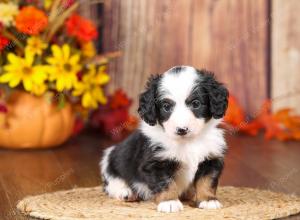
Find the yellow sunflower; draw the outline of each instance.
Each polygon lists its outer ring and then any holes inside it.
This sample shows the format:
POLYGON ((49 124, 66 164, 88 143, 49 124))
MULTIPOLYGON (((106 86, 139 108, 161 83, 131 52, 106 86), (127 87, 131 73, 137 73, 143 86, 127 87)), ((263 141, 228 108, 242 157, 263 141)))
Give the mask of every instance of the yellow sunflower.
POLYGON ((33 65, 34 61, 34 57, 31 53, 25 52, 25 56, 24 58, 17 56, 13 53, 9 53, 7 57, 9 63, 3 67, 4 74, 0 76, 0 83, 8 83, 11 88, 18 86, 22 82, 23 86, 26 91, 31 92, 37 95, 40 95, 44 92, 40 91, 37 94, 34 88, 38 87, 43 84, 47 77, 46 71, 44 66, 40 65, 33 65))
POLYGON ((96 69, 95 65, 91 65, 89 68, 87 73, 83 75, 82 79, 81 81, 76 83, 74 88, 73 95, 76 96, 82 96, 81 99, 82 106, 86 108, 97 108, 99 103, 104 104, 108 101, 107 100, 101 87, 101 86, 105 84, 109 81, 109 77, 105 72, 105 67, 100 67, 97 72, 96 69))
POLYGON ((33 37, 28 38, 27 41, 27 45, 25 49, 28 52, 32 53, 34 55, 42 55, 43 50, 47 48, 48 47, 47 43, 45 43, 38 37, 33 36, 33 37))
POLYGON ((53 45, 51 48, 53 57, 48 57, 46 60, 49 65, 48 64, 47 70, 49 74, 49 79, 52 81, 56 81, 56 89, 60 92, 64 90, 65 89, 69 90, 70 89, 74 86, 77 81, 77 73, 81 70, 82 66, 79 63, 80 59, 80 55, 76 54, 72 55, 70 46, 68 44, 64 44, 61 48, 57 45, 53 45))

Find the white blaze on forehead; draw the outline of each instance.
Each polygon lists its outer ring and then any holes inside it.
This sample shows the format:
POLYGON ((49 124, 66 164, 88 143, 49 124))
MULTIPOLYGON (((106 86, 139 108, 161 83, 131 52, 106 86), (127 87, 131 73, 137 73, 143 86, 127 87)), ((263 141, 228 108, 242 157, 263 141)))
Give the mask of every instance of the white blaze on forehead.
POLYGON ((180 101, 184 100, 188 97, 192 90, 198 77, 197 73, 195 69, 191 67, 183 67, 181 71, 177 73, 171 72, 172 69, 169 70, 164 74, 159 87, 160 91, 162 91, 165 97, 171 98, 171 99, 180 101))

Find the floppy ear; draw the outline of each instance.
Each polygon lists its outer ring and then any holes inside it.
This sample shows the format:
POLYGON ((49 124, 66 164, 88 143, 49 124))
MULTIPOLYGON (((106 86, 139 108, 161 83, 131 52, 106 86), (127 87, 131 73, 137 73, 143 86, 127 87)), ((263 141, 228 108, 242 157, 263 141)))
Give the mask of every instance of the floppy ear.
POLYGON ((156 76, 151 76, 148 80, 145 92, 141 93, 139 99, 139 105, 138 112, 141 118, 147 123, 152 126, 154 126, 157 122, 156 99, 157 95, 157 93, 158 83, 161 77, 160 75, 154 75, 156 76))
POLYGON ((209 97, 209 99, 210 111, 213 118, 217 119, 222 118, 225 114, 226 110, 228 106, 228 91, 224 86, 223 84, 216 81, 213 73, 204 70, 200 71, 202 72, 204 76, 204 80, 202 82, 204 86, 209 97))

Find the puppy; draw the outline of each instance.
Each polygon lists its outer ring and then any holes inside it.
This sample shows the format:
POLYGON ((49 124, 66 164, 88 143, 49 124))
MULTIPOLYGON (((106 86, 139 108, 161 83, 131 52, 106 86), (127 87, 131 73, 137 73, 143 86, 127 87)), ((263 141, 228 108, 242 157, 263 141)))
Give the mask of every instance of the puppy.
POLYGON ((176 212, 184 209, 180 199, 191 199, 197 207, 203 209, 217 209, 222 207, 216 196, 218 181, 223 168, 226 145, 223 135, 223 131, 217 127, 225 113, 228 103, 228 91, 222 84, 216 81, 213 74, 204 70, 198 70, 192 67, 184 66, 177 66, 160 75, 150 77, 145 90, 140 96, 138 112, 142 120, 139 129, 132 134, 124 141, 106 149, 100 164, 104 190, 110 197, 129 201, 154 199, 158 203, 157 210, 163 212, 176 212))

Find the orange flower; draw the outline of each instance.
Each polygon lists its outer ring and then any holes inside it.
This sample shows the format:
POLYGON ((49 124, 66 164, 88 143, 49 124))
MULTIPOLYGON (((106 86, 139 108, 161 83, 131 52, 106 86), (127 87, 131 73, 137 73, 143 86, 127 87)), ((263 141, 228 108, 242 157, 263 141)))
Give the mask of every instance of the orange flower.
POLYGON ((16 18, 16 27, 19 31, 23 33, 32 35, 36 35, 43 31, 48 24, 48 19, 46 14, 42 11, 32 6, 28 6, 22 8, 16 18))
POLYGON ((73 14, 66 22, 67 33, 69 36, 73 36, 77 38, 77 40, 81 41, 86 42, 93 40, 98 36, 98 33, 95 26, 91 21, 80 16, 76 14, 73 14))

